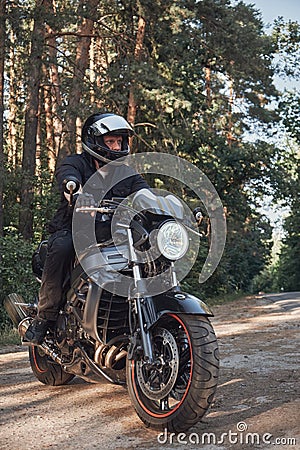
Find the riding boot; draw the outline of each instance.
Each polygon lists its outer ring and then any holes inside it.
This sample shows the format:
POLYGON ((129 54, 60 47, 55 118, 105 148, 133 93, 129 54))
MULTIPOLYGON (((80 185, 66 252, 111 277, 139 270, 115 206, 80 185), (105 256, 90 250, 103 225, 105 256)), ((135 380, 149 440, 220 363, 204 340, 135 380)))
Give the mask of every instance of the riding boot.
POLYGON ((24 338, 25 336, 26 341, 35 345, 38 345, 42 343, 45 336, 47 332, 47 330, 53 326, 55 322, 37 317, 32 321, 32 322, 26 332, 24 338))

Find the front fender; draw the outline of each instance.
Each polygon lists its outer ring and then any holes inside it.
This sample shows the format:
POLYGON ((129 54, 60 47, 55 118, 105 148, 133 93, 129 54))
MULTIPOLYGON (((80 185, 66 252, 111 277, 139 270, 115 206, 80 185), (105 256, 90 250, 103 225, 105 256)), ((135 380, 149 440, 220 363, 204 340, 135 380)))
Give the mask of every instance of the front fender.
POLYGON ((181 291, 169 291, 152 297, 146 297, 141 304, 145 319, 147 329, 151 328, 159 319, 162 315, 169 313, 201 315, 204 316, 213 316, 213 314, 206 304, 203 301, 192 295, 181 291))

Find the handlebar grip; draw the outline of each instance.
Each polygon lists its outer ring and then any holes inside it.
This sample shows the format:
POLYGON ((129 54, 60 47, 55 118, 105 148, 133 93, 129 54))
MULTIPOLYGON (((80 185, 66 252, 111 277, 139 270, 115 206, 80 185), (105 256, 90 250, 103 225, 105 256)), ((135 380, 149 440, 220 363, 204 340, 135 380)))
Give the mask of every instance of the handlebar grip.
POLYGON ((195 219, 198 221, 203 218, 203 216, 201 212, 197 212, 195 215, 195 219))
POLYGON ((74 190, 76 187, 76 183, 73 181, 68 181, 66 184, 65 189, 66 187, 66 190, 70 191, 74 191, 74 190))
POLYGON ((63 182, 64 191, 68 194, 75 194, 80 188, 80 182, 74 177, 70 177, 66 179, 63 182))
POLYGON ((201 220, 203 217, 203 215, 200 207, 198 207, 194 209, 193 212, 194 217, 197 222, 201 221, 201 220))

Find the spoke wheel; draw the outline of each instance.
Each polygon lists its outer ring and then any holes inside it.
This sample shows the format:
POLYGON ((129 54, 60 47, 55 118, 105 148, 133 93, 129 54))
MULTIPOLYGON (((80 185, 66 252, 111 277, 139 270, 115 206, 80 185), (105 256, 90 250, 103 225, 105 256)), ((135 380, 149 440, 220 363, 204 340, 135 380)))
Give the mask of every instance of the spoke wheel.
POLYGON ((170 431, 185 431, 200 420, 211 404, 217 384, 219 362, 217 341, 212 327, 207 317, 184 315, 168 314, 159 320, 152 333, 152 340, 155 362, 151 365, 142 359, 137 361, 131 360, 127 362, 127 374, 128 392, 138 415, 146 425, 158 429, 166 428, 170 431))

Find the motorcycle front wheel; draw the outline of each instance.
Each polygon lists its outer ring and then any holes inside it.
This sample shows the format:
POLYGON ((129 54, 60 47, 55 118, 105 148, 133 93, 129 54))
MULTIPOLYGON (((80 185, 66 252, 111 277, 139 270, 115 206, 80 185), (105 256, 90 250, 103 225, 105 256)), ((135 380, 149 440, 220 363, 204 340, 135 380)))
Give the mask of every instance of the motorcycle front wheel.
POLYGON ((56 386, 68 384, 74 377, 74 375, 69 373, 65 372, 60 365, 56 363, 48 356, 44 352, 44 351, 37 346, 31 345, 29 348, 29 358, 32 371, 36 378, 42 383, 46 385, 56 386))
POLYGON ((216 337, 212 326, 207 318, 203 316, 175 314, 170 313, 160 319, 152 331, 152 344, 155 362, 151 365, 142 359, 127 361, 127 382, 129 395, 136 411, 141 420, 149 427, 157 429, 166 429, 173 432, 180 432, 185 431, 197 423, 204 415, 211 405, 217 385, 219 366, 218 347, 216 337))

